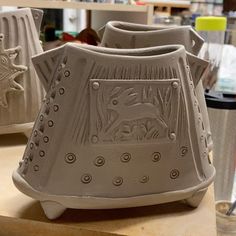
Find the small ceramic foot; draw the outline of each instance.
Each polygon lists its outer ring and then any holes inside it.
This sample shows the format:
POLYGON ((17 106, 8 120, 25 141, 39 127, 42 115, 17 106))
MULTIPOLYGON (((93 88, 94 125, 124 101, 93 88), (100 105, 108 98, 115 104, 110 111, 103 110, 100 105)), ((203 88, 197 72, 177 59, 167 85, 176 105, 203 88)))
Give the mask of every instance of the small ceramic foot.
POLYGON ((53 201, 42 201, 40 202, 45 214, 47 217, 47 218, 52 220, 57 218, 63 214, 63 213, 66 209, 65 207, 58 203, 53 201))
POLYGON ((194 208, 197 208, 202 200, 207 190, 207 188, 203 189, 197 192, 191 197, 187 199, 184 200, 184 203, 194 208))

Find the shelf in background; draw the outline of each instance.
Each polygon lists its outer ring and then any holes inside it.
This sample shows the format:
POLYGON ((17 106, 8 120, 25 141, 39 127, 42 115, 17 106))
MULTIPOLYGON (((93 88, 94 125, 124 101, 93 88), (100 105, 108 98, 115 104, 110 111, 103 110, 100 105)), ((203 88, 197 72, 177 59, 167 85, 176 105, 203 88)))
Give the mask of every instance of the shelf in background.
POLYGON ((54 0, 0 0, 0 6, 9 6, 26 7, 37 8, 58 9, 81 9, 95 11, 104 11, 123 12, 138 13, 145 14, 145 18, 146 24, 152 24, 153 10, 154 9, 153 5, 142 5, 118 4, 101 3, 85 2, 70 1, 54 0))
POLYGON ((0 5, 3 6, 9 6, 28 7, 41 8, 62 9, 66 8, 79 9, 89 10, 110 11, 117 11, 136 12, 148 12, 150 6, 140 6, 136 5, 120 4, 98 3, 82 2, 70 1, 48 0, 0 0, 0 5))
POLYGON ((187 9, 190 9, 191 5, 191 2, 187 0, 141 0, 148 5, 151 5, 156 8, 160 8, 161 11, 167 13, 168 15, 172 15, 173 12, 174 14, 174 9, 178 9, 180 11, 187 9))
POLYGON ((191 6, 191 2, 186 0, 144 0, 142 1, 148 4, 152 4, 156 6, 164 6, 168 7, 168 6, 172 7, 181 8, 189 8, 191 6))

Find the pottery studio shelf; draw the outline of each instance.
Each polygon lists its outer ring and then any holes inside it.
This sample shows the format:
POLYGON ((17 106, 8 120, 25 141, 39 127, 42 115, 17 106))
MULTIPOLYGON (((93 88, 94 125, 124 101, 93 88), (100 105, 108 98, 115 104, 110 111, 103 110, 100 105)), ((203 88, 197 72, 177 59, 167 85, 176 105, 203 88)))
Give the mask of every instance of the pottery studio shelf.
POLYGON ((148 4, 151 4, 157 6, 176 7, 174 8, 190 8, 191 6, 191 2, 186 0, 163 0, 165 1, 161 0, 141 0, 144 2, 148 4))
POLYGON ((26 142, 25 136, 13 134, 14 135, 1 135, 0 138, 0 236, 8 235, 15 236, 37 236, 41 235, 54 236, 90 236, 121 235, 144 236, 216 236, 215 212, 213 191, 212 186, 208 191, 201 204, 197 209, 192 209, 179 202, 159 205, 154 206, 114 210, 77 210, 69 209, 58 219, 50 222, 45 216, 38 202, 24 195, 15 188, 11 179, 11 173, 17 166, 23 154, 26 142))
POLYGON ((169 14, 170 15, 172 15, 173 11, 173 10, 177 9, 182 11, 183 10, 189 10, 191 6, 191 2, 187 0, 141 0, 144 2, 149 5, 153 5, 155 7, 159 8, 159 11, 165 12, 169 14))
POLYGON ((129 12, 146 13, 146 21, 147 25, 152 23, 153 11, 153 5, 148 5, 142 6, 126 4, 119 4, 99 3, 95 3, 71 1, 49 0, 0 0, 0 6, 10 6, 27 7, 38 8, 63 9, 67 8, 76 9, 81 9, 95 11, 106 11, 125 12, 129 12))

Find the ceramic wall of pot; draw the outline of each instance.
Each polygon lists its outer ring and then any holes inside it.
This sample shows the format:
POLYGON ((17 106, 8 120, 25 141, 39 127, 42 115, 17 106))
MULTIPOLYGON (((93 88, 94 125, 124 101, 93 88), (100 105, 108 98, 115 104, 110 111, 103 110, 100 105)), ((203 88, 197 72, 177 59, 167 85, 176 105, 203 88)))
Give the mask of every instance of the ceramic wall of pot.
POLYGON ((40 78, 47 91, 46 98, 42 105, 31 136, 29 140, 22 160, 17 170, 13 174, 13 180, 17 188, 24 193, 40 201, 46 215, 51 219, 59 217, 67 208, 90 209, 118 208, 150 205, 180 200, 184 200, 192 206, 197 207, 213 179, 215 171, 207 156, 207 134, 203 124, 203 120, 195 90, 194 81, 191 75, 187 58, 196 59, 196 64, 201 62, 193 55, 187 54, 183 46, 177 45, 154 47, 139 49, 113 49, 89 46, 81 46, 74 44, 67 44, 62 47, 39 55, 33 58, 37 71, 41 71, 40 78), (52 73, 46 75, 45 63, 51 60, 56 55, 60 55, 60 61, 54 65, 52 73))

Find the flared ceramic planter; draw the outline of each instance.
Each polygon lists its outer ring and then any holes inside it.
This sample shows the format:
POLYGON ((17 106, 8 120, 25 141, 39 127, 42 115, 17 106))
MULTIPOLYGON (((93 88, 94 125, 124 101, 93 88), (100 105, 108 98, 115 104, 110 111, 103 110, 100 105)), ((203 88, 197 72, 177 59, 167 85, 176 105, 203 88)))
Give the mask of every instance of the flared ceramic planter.
POLYGON ((174 41, 176 44, 180 44, 184 45, 186 50, 194 55, 198 54, 204 42, 204 40, 193 30, 191 26, 184 26, 168 27, 168 28, 146 25, 130 23, 126 22, 114 21, 109 21, 102 29, 99 33, 102 39, 101 46, 113 48, 127 48, 125 49, 134 48, 140 48, 156 46, 161 46, 173 44, 174 41))
POLYGON ((15 11, 0 13, 0 64, 0 134, 23 132, 27 135, 30 133, 33 126, 33 123, 40 108, 44 93, 43 89, 32 64, 31 57, 43 51, 39 40, 39 30, 43 12, 39 10, 21 9, 15 11))
MULTIPOLYGON (((175 44, 179 44, 184 45, 186 50, 194 55, 198 54, 203 44, 204 40, 193 30, 191 26, 182 26, 170 28, 166 28, 153 26, 129 23, 125 22, 112 21, 107 23, 105 27, 100 31, 100 35, 102 39, 101 46, 113 48, 140 48, 156 46, 175 44)), ((208 71, 202 68, 204 67, 196 67, 196 63, 190 61, 190 67, 192 75, 196 80, 195 88, 196 94, 203 117, 204 122, 204 126, 206 127, 208 135, 208 151, 212 151, 212 141, 208 116, 202 83, 203 82, 199 79, 205 76, 208 71)))
POLYGON ((89 46, 79 46, 75 44, 68 44, 60 48, 44 53, 33 58, 33 62, 45 76, 48 70, 44 71, 44 65, 59 53, 61 62, 54 67, 48 77, 40 76, 47 91, 46 98, 42 106, 21 162, 18 169, 13 173, 13 180, 17 188, 24 193, 40 201, 43 208, 48 218, 53 219, 61 215, 66 208, 91 209, 118 208, 150 205, 180 200, 184 200, 189 204, 195 207, 199 204, 215 174, 214 168, 208 159, 206 137, 206 133, 194 88, 194 83, 188 66, 184 47, 178 45, 138 49, 123 50, 89 46))

